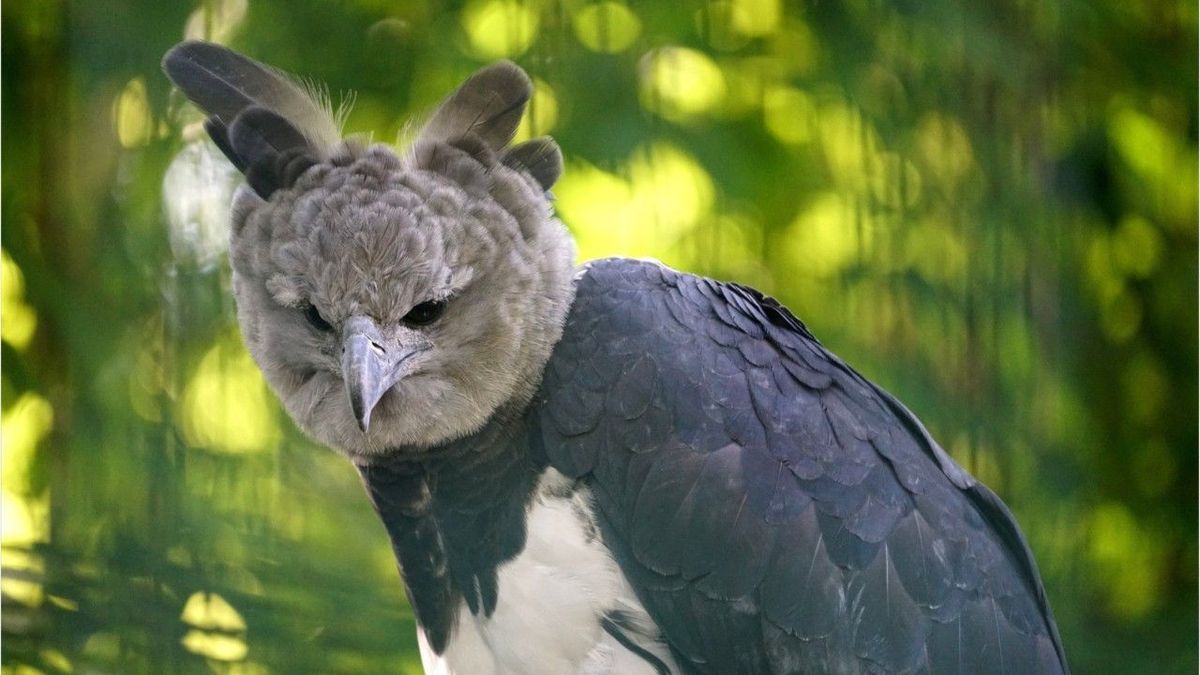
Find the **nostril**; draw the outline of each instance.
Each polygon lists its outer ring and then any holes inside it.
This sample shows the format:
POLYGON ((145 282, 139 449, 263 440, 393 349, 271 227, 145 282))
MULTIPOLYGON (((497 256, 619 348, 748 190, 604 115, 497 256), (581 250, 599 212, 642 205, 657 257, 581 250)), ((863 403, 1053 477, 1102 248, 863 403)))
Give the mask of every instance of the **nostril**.
POLYGON ((371 345, 374 350, 379 353, 382 354, 386 353, 386 349, 379 343, 375 341, 371 341, 371 345))

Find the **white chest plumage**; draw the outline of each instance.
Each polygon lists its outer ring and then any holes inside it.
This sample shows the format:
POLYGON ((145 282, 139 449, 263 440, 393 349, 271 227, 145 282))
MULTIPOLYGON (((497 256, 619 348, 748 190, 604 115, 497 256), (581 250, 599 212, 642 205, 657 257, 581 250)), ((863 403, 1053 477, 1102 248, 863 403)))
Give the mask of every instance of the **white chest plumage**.
POLYGON ((603 619, 615 612, 622 617, 624 637, 659 660, 674 673, 677 669, 666 645, 657 638, 658 631, 601 540, 592 517, 589 492, 581 486, 571 490, 571 481, 553 469, 547 469, 540 479, 535 496, 527 510, 527 540, 521 553, 498 568, 498 603, 491 616, 475 615, 462 605, 447 648, 439 656, 430 649, 423 633, 418 635, 425 672, 431 675, 552 675, 656 674, 653 663, 623 645, 603 627, 603 619))

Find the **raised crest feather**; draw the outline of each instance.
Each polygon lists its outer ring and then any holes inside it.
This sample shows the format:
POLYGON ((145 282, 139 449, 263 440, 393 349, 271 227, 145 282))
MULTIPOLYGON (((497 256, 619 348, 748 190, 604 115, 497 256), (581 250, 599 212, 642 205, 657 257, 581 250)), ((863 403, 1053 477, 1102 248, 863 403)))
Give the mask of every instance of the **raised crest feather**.
POLYGON ((454 141, 470 134, 477 136, 494 150, 501 150, 512 140, 526 105, 532 94, 532 81, 521 68, 509 61, 501 61, 478 70, 440 105, 418 135, 420 140, 454 141))
MULTIPOLYGON (((315 155, 323 159, 341 139, 341 122, 346 110, 333 113, 327 97, 320 88, 304 84, 288 74, 217 44, 201 41, 186 41, 172 48, 163 58, 162 67, 170 79, 187 97, 207 114, 219 121, 220 125, 209 124, 209 132, 230 129, 238 115, 252 106, 258 106, 272 111, 285 119, 304 136, 315 155)), ((229 142, 216 139, 217 144, 226 150, 229 142)))
POLYGON ((541 137, 514 146, 503 155, 502 161, 505 165, 515 169, 527 171, 544 190, 549 190, 563 173, 563 159, 561 151, 555 141, 548 137, 541 137))
POLYGON ((260 196, 267 200, 275 190, 292 185, 302 172, 317 161, 301 133, 287 120, 273 111, 257 106, 252 106, 238 115, 228 132, 228 138, 233 153, 240 158, 250 158, 243 170, 250 185, 260 196))

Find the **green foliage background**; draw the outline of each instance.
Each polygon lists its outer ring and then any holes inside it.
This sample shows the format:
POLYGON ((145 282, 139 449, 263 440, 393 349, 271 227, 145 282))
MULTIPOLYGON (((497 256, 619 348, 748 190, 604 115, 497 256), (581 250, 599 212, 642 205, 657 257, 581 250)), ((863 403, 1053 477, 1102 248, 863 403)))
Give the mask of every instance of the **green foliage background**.
POLYGON ((230 174, 157 68, 162 53, 185 35, 219 40, 275 65, 358 95, 347 128, 389 142, 475 68, 495 58, 512 57, 536 76, 540 92, 522 134, 553 133, 565 150, 568 172, 556 190, 559 212, 579 238, 581 257, 650 254, 682 269, 750 283, 786 301, 830 347, 910 404, 954 456, 1008 500, 1035 549, 1076 673, 1191 673, 1197 666, 1197 7, 1191 1, 1052 0, 975 3, 867 0, 598 3, 570 0, 389 1, 214 0, 197 5, 156 0, 41 0, 3 5, 3 672, 371 673, 419 670, 412 622, 385 539, 347 462, 299 437, 263 386, 237 336, 220 242, 230 174))

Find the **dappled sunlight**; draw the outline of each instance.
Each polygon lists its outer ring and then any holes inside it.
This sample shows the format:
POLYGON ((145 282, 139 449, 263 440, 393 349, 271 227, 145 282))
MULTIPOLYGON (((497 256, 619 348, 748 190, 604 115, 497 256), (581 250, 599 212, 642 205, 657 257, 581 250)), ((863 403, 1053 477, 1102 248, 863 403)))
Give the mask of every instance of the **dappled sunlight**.
POLYGON ((639 37, 642 29, 641 22, 635 13, 623 4, 611 1, 606 1, 585 5, 573 12, 571 19, 577 38, 589 50, 605 53, 618 53, 629 49, 639 37))
MULTIPOLYGON (((0 591, 5 600, 5 605, 9 601, 15 601, 27 608, 36 608, 46 601, 46 590, 42 584, 42 578, 47 569, 40 557, 28 550, 29 543, 17 544, 6 539, 0 560, 4 560, 4 574, 0 579, 0 591)), ((7 491, 2 494, 4 502, 0 503, 0 508, 4 508, 5 527, 7 528, 10 510, 17 510, 18 514, 11 518, 22 518, 28 514, 29 501, 13 501, 7 491)))
POLYGON ((1162 560, 1164 540, 1154 533, 1143 529, 1125 504, 1109 502, 1100 505, 1092 512, 1089 525, 1090 533, 1089 553, 1106 591, 1104 600, 1107 610, 1122 618, 1136 618, 1152 612, 1161 600, 1163 590, 1159 584, 1161 566, 1167 561, 1162 560))
POLYGON ((660 48, 646 54, 639 64, 639 73, 641 100, 645 108, 667 119, 678 122, 685 122, 712 113, 720 106, 726 95, 726 85, 721 70, 711 58, 703 53, 686 47, 671 46, 660 48))
POLYGON ((184 647, 189 651, 204 657, 218 661, 239 661, 245 658, 249 650, 244 637, 192 629, 188 631, 181 640, 184 647))
POLYGON ((672 145, 660 142, 640 148, 615 172, 609 172, 577 160, 569 160, 567 173, 554 190, 557 197, 556 207, 577 238, 579 260, 586 260, 613 255, 646 256, 663 253, 667 244, 676 243, 710 213, 715 203, 715 190, 711 177, 694 158, 672 145))
POLYGON ((518 143, 552 133, 558 121, 559 111, 559 105, 553 88, 546 82, 538 78, 534 78, 534 93, 529 103, 528 108, 519 125, 513 142, 518 143))
POLYGON ((1134 176, 1144 184, 1147 194, 1147 205, 1173 220, 1194 219, 1197 200, 1197 154, 1194 146, 1187 148, 1180 143, 1178 131, 1166 129, 1154 118, 1119 102, 1108 115, 1108 133, 1122 160, 1132 169, 1134 176))
POLYGON ((967 249, 962 232, 943 219, 931 218, 914 224, 903 230, 905 258, 904 262, 912 267, 925 279, 954 288, 967 278, 968 270, 967 249))
POLYGON ((184 605, 180 618, 185 623, 197 628, 218 630, 230 632, 246 631, 246 622, 240 613, 224 598, 220 594, 202 592, 198 591, 189 596, 184 605))
POLYGON ((128 149, 140 147, 149 142, 154 131, 154 121, 149 105, 145 80, 139 76, 129 81, 113 103, 113 116, 117 137, 122 146, 128 149))
POLYGON ((1145 278, 1150 276, 1157 270, 1163 251, 1163 239, 1159 229, 1144 218, 1137 215, 1128 215, 1120 221, 1117 229, 1111 236, 1110 256, 1117 269, 1130 277, 1137 278, 1145 278))
POLYGON ((856 230, 854 206, 837 193, 825 193, 814 198, 796 217, 789 227, 785 240, 790 257, 791 267, 796 273, 819 277, 830 277, 841 272, 858 259, 860 253, 869 242, 869 232, 864 231, 862 240, 856 230))
POLYGON ((533 3, 520 0, 472 0, 463 11, 462 24, 472 50, 481 57, 489 59, 520 56, 536 41, 540 20, 536 7, 533 3))
POLYGON ((833 100, 819 103, 817 117, 820 148, 832 180, 840 186, 857 194, 865 194, 868 187, 867 180, 876 154, 882 150, 882 142, 878 133, 860 111, 842 101, 833 100))
POLYGON ((817 131, 817 110, 810 96, 802 90, 787 86, 772 86, 762 94, 763 119, 766 130, 782 142, 790 144, 803 144, 812 140, 817 131))
POLYGON ((729 3, 730 9, 730 25, 733 30, 747 37, 762 37, 776 31, 781 22, 782 14, 781 0, 733 0, 729 3))
POLYGON ((821 45, 808 23, 796 15, 785 17, 779 29, 767 38, 772 62, 785 74, 799 76, 810 74, 817 68, 823 55, 821 45))
POLYGON ((932 113, 925 116, 919 123, 915 131, 915 141, 921 165, 927 173, 929 182, 937 186, 945 196, 965 196, 959 194, 961 186, 977 168, 970 139, 959 121, 950 116, 940 113, 932 113))
POLYGON ((0 324, 0 339, 19 351, 24 350, 32 339, 37 326, 37 313, 25 300, 25 280, 20 268, 6 250, 0 250, 0 324))
POLYGON ((202 39, 218 42, 226 42, 232 37, 245 18, 248 10, 248 0, 206 0, 189 15, 185 25, 184 34, 187 39, 202 39))
POLYGON ((49 510, 49 488, 39 487, 33 477, 39 448, 52 428, 54 413, 49 401, 34 393, 28 391, 5 409, 0 424, 2 443, 0 490, 3 500, 0 510, 0 539, 4 546, 28 546, 49 541, 50 533, 49 510))
POLYGON ((921 196, 922 188, 922 177, 916 166, 912 161, 892 152, 883 152, 876 155, 869 174, 869 193, 876 205, 895 210, 905 210, 916 206, 921 196))
POLYGON ((280 438, 276 417, 277 405, 269 392, 260 372, 235 336, 222 338, 205 354, 184 389, 180 405, 181 430, 189 445, 234 453, 253 453, 269 451, 280 438))

